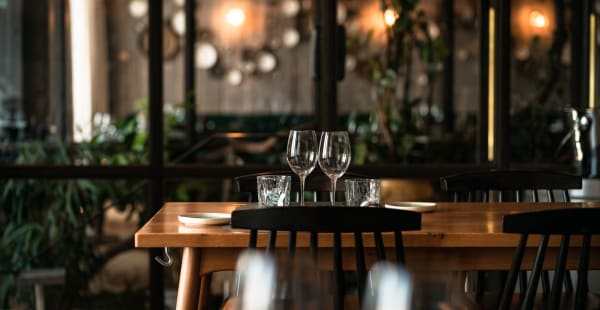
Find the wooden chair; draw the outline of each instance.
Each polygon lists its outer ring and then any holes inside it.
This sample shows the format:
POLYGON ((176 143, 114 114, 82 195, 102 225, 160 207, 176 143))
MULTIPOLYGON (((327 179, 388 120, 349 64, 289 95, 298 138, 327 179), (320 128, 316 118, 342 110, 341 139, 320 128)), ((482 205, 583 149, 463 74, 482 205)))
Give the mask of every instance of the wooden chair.
MULTIPOLYGON (((494 201, 503 202, 537 202, 541 201, 556 202, 562 201, 566 202, 570 201, 568 189, 579 189, 582 185, 582 177, 560 172, 532 170, 489 170, 477 172, 470 172, 442 177, 441 182, 442 190, 453 194, 453 202, 490 202, 494 201)), ((483 293, 485 272, 477 272, 476 290, 479 295, 483 293)), ((549 279, 548 272, 543 272, 542 283, 545 292, 549 292, 549 279)), ((572 283, 568 272, 565 281, 567 290, 572 290, 572 283)), ((521 289, 525 290, 526 284, 524 280, 522 276, 521 289)))
POLYGON ((359 297, 359 303, 361 303, 365 287, 366 267, 363 243, 363 233, 373 233, 376 248, 377 260, 386 260, 386 254, 381 232, 394 232, 395 261, 399 264, 404 264, 404 250, 402 238, 402 231, 419 230, 421 226, 421 215, 415 212, 382 208, 348 207, 281 207, 237 210, 232 213, 231 224, 232 228, 239 228, 250 229, 249 248, 257 248, 257 230, 266 230, 270 232, 266 249, 269 253, 274 250, 278 231, 288 231, 288 242, 287 253, 290 258, 294 255, 296 248, 296 240, 297 232, 310 232, 310 254, 317 261, 319 233, 333 233, 333 268, 335 288, 334 293, 334 309, 344 309, 345 282, 343 272, 342 249, 341 245, 342 233, 353 233, 356 259, 356 269, 359 297))
POLYGON ((533 309, 535 298, 550 235, 562 235, 561 243, 556 263, 555 273, 549 298, 545 300, 542 309, 558 309, 561 304, 562 286, 563 278, 568 272, 566 265, 571 235, 583 235, 574 304, 568 309, 585 309, 588 289, 587 282, 591 235, 600 234, 600 208, 573 208, 505 215, 503 219, 503 233, 520 233, 521 237, 514 256, 514 260, 500 302, 499 309, 509 309, 512 303, 514 290, 518 275, 521 269, 521 263, 529 234, 541 235, 536 257, 533 266, 527 289, 521 303, 521 309, 533 309))
MULTIPOLYGON (((298 176, 294 174, 291 170, 285 170, 281 171, 277 171, 251 174, 240 176, 234 178, 234 187, 236 192, 241 193, 248 193, 248 202, 256 201, 257 184, 256 177, 260 175, 290 175, 292 178, 291 190, 292 194, 291 200, 298 202, 299 200, 300 182, 298 176)), ((329 201, 329 193, 331 190, 331 180, 317 168, 305 179, 305 192, 313 193, 314 201, 329 201)), ((343 192, 345 189, 344 180, 350 178, 370 178, 367 176, 350 172, 347 172, 337 181, 336 192, 343 192)))

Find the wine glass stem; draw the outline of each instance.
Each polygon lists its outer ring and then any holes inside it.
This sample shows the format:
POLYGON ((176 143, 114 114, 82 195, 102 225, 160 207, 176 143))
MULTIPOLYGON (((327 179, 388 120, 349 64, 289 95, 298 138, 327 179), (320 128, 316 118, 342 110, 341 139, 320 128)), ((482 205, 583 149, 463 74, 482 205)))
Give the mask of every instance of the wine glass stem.
POLYGON ((304 206, 304 195, 305 181, 306 175, 302 174, 300 176, 299 174, 300 184, 300 194, 299 192, 300 198, 300 206, 304 206))
POLYGON ((334 206, 335 204, 335 197, 336 191, 337 177, 333 176, 331 179, 332 190, 330 194, 331 205, 334 206))

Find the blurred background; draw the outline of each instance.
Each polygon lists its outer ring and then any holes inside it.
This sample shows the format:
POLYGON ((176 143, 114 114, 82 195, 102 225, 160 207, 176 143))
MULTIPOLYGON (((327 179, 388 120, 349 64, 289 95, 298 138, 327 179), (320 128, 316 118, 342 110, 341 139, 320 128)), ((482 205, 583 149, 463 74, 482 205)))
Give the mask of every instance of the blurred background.
POLYGON ((178 268, 151 267, 153 254, 133 248, 133 232, 166 201, 217 201, 244 200, 233 191, 231 179, 241 174, 287 168, 285 150, 289 128, 338 129, 350 131, 353 151, 350 170, 382 178, 382 200, 440 200, 438 177, 455 172, 494 167, 543 167, 581 174, 592 183, 597 178, 594 135, 595 105, 598 97, 596 16, 600 6, 599 1, 551 0, 520 0, 484 2, 472 0, 337 0, 328 5, 309 0, 164 0, 153 3, 147 0, 0 0, 0 234, 0 308, 33 308, 42 293, 47 308, 146 308, 158 304, 172 307, 178 268), (152 46, 159 35, 163 44, 152 46))

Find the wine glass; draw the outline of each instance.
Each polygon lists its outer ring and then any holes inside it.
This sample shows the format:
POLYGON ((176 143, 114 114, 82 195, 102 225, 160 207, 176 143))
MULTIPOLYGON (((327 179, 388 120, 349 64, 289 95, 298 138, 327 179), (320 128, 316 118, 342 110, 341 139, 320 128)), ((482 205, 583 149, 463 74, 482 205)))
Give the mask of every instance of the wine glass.
POLYGON ((292 171, 299 176, 300 182, 300 205, 304 206, 304 193, 305 179, 315 168, 317 161, 317 154, 318 148, 316 134, 314 130, 291 130, 289 133, 287 148, 287 161, 292 171))
POLYGON ((336 184, 338 179, 345 173, 349 165, 351 157, 351 153, 349 137, 347 131, 326 131, 321 133, 319 148, 318 162, 322 172, 331 179, 332 189, 330 196, 332 205, 334 205, 335 201, 336 184))

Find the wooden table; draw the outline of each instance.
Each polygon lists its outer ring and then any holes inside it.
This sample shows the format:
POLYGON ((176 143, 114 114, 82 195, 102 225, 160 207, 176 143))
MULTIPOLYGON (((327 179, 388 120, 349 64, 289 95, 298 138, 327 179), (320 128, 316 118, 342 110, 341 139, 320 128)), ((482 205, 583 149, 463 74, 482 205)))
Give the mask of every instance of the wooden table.
MULTIPOLYGON (((422 230, 403 233, 406 252, 406 262, 409 269, 444 270, 509 270, 519 235, 502 233, 502 215, 530 211, 563 208, 600 207, 599 203, 439 203, 435 211, 422 214, 422 230)), ((249 234, 244 230, 235 230, 228 226, 216 226, 188 227, 178 222, 178 214, 198 212, 231 212, 247 203, 225 202, 200 202, 196 203, 166 203, 135 235, 135 246, 146 248, 166 247, 183 248, 182 262, 177 300, 177 309, 195 309, 199 299, 200 285, 200 276, 212 271, 234 269, 238 253, 247 247, 249 234)), ((342 235, 342 244, 344 248, 344 266, 354 264, 353 235, 342 235)), ((600 269, 600 238, 592 238, 591 269, 600 269)), ((546 260, 548 269, 553 268, 553 257, 552 251, 556 252, 559 242, 558 238, 550 238, 550 252, 546 260)), ((532 249, 525 255, 524 264, 531 264, 537 242, 537 238, 530 238, 528 245, 532 249)), ((333 242, 331 236, 325 236, 319 239, 319 247, 331 249, 333 242)), ((309 247, 308 235, 298 234, 297 247, 309 247)), ((568 266, 572 268, 578 264, 578 254, 574 255, 569 254, 568 266)), ((569 253, 577 253, 580 242, 575 237, 571 243, 574 248, 569 253)), ((286 247, 287 238, 278 238, 277 247, 286 247)), ((258 243, 264 245, 267 238, 266 234, 259 234, 258 243)), ((385 244, 392 245, 391 235, 384 235, 385 244)), ((374 247, 373 240, 365 239, 365 247, 374 247)), ((320 254, 319 259, 325 261, 329 259, 328 254, 320 254)), ((374 253, 367 253, 367 259, 373 261, 374 253)))

